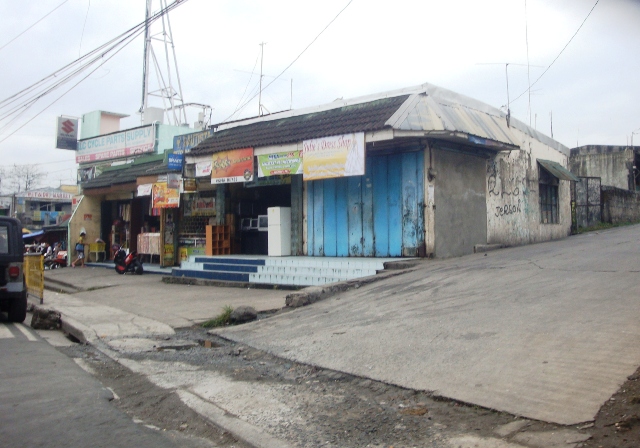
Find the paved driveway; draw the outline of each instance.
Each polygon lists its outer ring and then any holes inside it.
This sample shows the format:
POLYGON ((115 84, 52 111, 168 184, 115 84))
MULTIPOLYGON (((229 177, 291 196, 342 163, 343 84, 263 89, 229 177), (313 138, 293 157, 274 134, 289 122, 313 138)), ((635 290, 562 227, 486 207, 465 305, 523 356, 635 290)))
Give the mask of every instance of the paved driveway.
POLYGON ((252 324, 219 331, 226 337, 291 359, 416 389, 433 391, 439 395, 531 418, 563 424, 572 424, 592 420, 600 407, 640 364, 640 225, 571 237, 560 241, 508 249, 443 261, 426 261, 413 272, 351 291, 305 308, 252 324))

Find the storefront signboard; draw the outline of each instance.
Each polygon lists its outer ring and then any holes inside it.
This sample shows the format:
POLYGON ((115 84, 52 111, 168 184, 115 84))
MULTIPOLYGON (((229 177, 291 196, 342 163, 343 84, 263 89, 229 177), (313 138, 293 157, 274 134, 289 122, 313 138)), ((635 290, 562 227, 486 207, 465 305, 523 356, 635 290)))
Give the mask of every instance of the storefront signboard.
POLYGON ((364 175, 365 157, 365 150, 364 133, 352 133, 303 141, 303 180, 312 180, 341 177, 364 175))
POLYGON ((183 198, 184 206, 183 208, 184 216, 216 216, 215 203, 215 197, 201 197, 198 193, 193 195, 187 195, 183 198))
POLYGON ((153 204, 153 208, 175 208, 179 207, 180 197, 179 190, 177 189, 168 188, 166 183, 153 183, 153 193, 152 198, 153 204))
POLYGON ((302 162, 301 151, 282 152, 271 154, 258 155, 258 177, 264 177, 278 175, 283 175, 302 174, 302 162))
POLYGON ((213 155, 211 179, 211 184, 216 184, 240 182, 248 182, 253 180, 253 148, 245 148, 241 149, 219 152, 213 155))
POLYGON ((213 135, 213 129, 210 130, 174 136, 173 141, 173 150, 168 159, 168 170, 181 170, 183 163, 184 153, 188 153, 192 148, 213 135))
POLYGON ((150 125, 125 131, 78 141, 78 150, 76 154, 76 162, 79 163, 118 158, 127 157, 127 156, 153 152, 155 148, 155 125, 150 125))

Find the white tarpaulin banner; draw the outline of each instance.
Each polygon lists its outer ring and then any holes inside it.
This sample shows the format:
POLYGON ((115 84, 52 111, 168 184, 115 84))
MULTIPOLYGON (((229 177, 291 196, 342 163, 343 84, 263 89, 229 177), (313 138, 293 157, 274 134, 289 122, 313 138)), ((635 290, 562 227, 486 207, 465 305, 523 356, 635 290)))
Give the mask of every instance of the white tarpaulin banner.
POLYGON ((196 164, 195 171, 195 176, 198 177, 210 177, 212 172, 212 160, 208 161, 197 162, 196 164))
POLYGON ((143 185, 138 185, 137 190, 137 195, 138 197, 145 196, 150 196, 152 191, 152 185, 154 184, 141 184, 143 185))

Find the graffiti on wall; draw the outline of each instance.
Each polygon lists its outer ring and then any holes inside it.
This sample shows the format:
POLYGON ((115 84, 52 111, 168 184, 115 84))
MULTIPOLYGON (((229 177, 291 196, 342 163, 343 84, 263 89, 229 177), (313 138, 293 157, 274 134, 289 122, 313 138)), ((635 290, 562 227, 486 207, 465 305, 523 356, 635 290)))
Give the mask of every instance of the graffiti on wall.
POLYGON ((487 166, 487 184, 489 199, 494 198, 499 198, 503 201, 495 207, 494 217, 502 217, 522 212, 522 201, 519 197, 527 194, 526 185, 526 178, 519 176, 500 176, 497 161, 490 161, 487 166))

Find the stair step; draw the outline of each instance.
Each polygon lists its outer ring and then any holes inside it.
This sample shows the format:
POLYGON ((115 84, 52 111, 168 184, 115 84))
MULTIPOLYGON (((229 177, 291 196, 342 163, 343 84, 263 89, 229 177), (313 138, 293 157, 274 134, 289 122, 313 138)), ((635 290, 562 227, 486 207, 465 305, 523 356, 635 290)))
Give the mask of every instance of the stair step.
POLYGON ((184 277, 224 281, 245 282, 249 282, 250 274, 246 273, 228 272, 223 271, 195 270, 175 268, 172 271, 172 277, 184 277))

